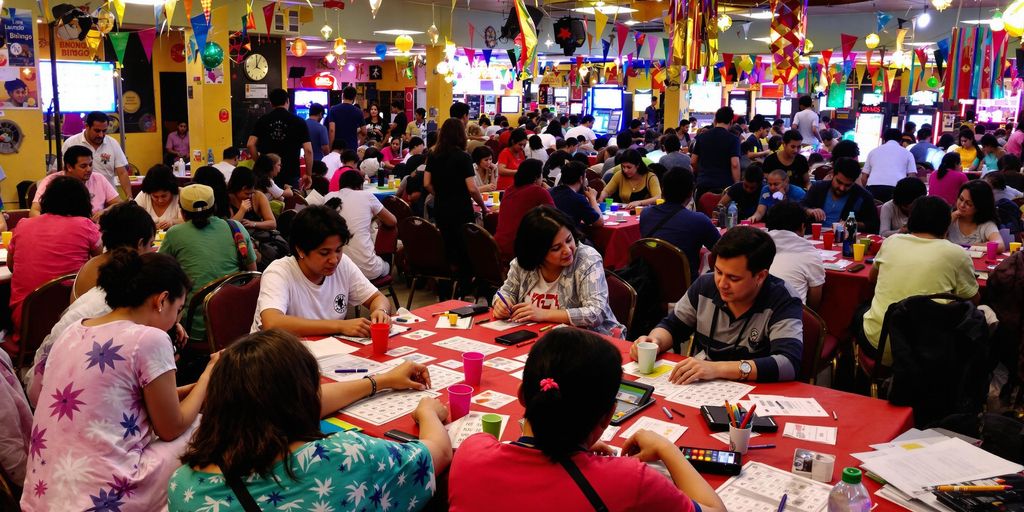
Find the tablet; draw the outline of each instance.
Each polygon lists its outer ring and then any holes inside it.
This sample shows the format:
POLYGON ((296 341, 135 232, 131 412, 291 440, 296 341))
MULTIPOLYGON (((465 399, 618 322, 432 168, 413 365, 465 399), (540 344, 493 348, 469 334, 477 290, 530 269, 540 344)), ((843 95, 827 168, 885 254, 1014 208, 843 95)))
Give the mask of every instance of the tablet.
POLYGON ((616 405, 611 422, 612 425, 619 425, 654 402, 652 397, 654 390, 653 386, 648 385, 632 381, 622 380, 616 395, 616 405))

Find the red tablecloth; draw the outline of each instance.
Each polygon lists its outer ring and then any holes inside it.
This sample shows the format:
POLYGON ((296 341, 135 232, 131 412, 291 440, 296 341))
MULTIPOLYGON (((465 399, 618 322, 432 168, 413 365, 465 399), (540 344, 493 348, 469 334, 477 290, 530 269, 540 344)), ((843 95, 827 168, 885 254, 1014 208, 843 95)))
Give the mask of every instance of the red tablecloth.
POLYGON ((630 245, 641 238, 638 216, 628 215, 623 217, 613 216, 605 219, 605 225, 590 228, 590 237, 599 251, 602 253, 605 267, 611 269, 620 269, 628 263, 630 245), (611 221, 617 222, 617 225, 606 225, 611 221))
MULTIPOLYGON (((781 383, 756 383, 756 392, 797 397, 815 397, 825 410, 837 412, 838 421, 828 418, 792 418, 802 424, 834 426, 839 427, 837 447, 782 438, 782 429, 789 418, 777 418, 781 428, 778 433, 764 434, 756 439, 759 444, 775 443, 778 447, 770 449, 751 450, 745 458, 789 470, 794 450, 799 447, 837 455, 836 479, 843 467, 857 465, 857 461, 848 454, 870 450, 869 445, 889 441, 912 426, 911 408, 891 406, 884 401, 797 382, 781 383)), ((432 314, 467 304, 459 301, 449 301, 413 311, 428 321, 413 327, 438 331, 436 335, 417 341, 397 337, 391 338, 390 347, 411 346, 419 352, 437 358, 429 365, 450 359, 461 360, 460 353, 433 345, 437 341, 453 336, 461 336, 489 343, 502 333, 475 326, 469 330, 449 330, 435 329, 432 314)), ((723 449, 724 445, 709 436, 711 432, 696 409, 672 403, 675 408, 685 412, 685 417, 676 416, 673 421, 689 428, 678 441, 677 445, 723 449)), ((515 396, 521 382, 507 373, 484 366, 480 391, 490 389, 515 396)), ((413 433, 419 432, 412 419, 408 416, 381 426, 368 425, 342 413, 338 417, 364 428, 366 433, 378 437, 391 428, 413 433)), ((522 417, 523 407, 514 401, 495 412, 511 416, 502 437, 503 441, 515 440, 521 433, 516 422, 522 417)), ((532 346, 508 347, 492 356, 511 358, 527 353, 532 346)), ((642 415, 666 420, 659 404, 645 409, 642 415)), ((391 358, 372 356, 372 348, 366 345, 354 355, 383 361, 391 358)), ((705 475, 710 484, 716 487, 725 481, 725 476, 705 475)), ((625 360, 628 356, 629 343, 618 341, 618 345, 625 360)), ((898 508, 882 500, 878 510, 894 510, 898 508)), ((616 436, 610 444, 621 447, 625 439, 616 436)), ((866 481, 872 494, 879 487, 874 482, 866 481)), ((681 358, 673 354, 663 354, 664 359, 677 360, 681 358)), ((632 425, 634 418, 621 426, 623 432, 632 425)), ((471 410, 493 411, 473 405, 471 410)), ((537 332, 542 324, 526 328, 537 332)), ((444 391, 439 400, 447 401, 444 391)))

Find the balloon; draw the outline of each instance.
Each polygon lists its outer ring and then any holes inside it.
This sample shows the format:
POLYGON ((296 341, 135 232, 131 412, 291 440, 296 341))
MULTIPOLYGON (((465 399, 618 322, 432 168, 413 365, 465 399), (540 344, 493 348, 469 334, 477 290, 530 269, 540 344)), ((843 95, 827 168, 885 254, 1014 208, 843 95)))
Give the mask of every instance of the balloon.
POLYGON ((375 47, 375 52, 378 57, 382 60, 385 58, 387 50, 387 45, 383 43, 378 43, 375 47))
POLYGON ((403 53, 409 53, 414 43, 413 39, 407 35, 399 35, 395 40, 395 47, 403 53))
POLYGON ((108 34, 113 28, 115 24, 115 14, 108 9, 101 8, 97 10, 95 15, 97 19, 97 29, 103 34, 108 34))
POLYGON ((927 86, 930 88, 936 88, 939 84, 939 83, 938 79, 934 76, 930 76, 927 80, 927 86))
POLYGON ((308 45, 304 40, 300 38, 295 38, 291 44, 291 52, 294 56, 299 57, 305 56, 308 50, 308 45))
POLYGON ((865 41, 867 48, 872 49, 878 46, 879 42, 879 36, 875 33, 871 33, 866 36, 865 41))
POLYGON ((1002 17, 1006 32, 1011 36, 1018 37, 1024 35, 1024 1, 1018 0, 1014 0, 1005 10, 1002 17))
POLYGON ((201 59, 205 68, 210 69, 220 66, 224 58, 224 50, 220 45, 214 42, 210 41, 205 46, 201 53, 201 59))

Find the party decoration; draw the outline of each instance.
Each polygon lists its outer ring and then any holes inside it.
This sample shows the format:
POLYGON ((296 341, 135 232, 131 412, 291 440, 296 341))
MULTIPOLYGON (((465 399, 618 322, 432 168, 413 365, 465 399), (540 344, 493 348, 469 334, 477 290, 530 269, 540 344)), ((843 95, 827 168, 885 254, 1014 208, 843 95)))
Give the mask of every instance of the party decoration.
POLYGON ((892 20, 892 16, 880 11, 876 13, 877 27, 876 32, 883 32, 887 24, 892 20))
POLYGON ((939 80, 935 77, 937 76, 931 75, 926 81, 927 86, 930 88, 934 88, 938 87, 939 83, 939 80))
POLYGON ((385 57, 387 52, 387 45, 383 43, 378 43, 375 47, 375 53, 382 61, 385 57))
POLYGON ((118 25, 122 25, 123 21, 125 9, 125 0, 113 0, 114 12, 116 13, 118 25))
POLYGON ((371 9, 371 13, 374 20, 376 15, 376 14, 382 3, 382 0, 369 0, 369 4, 371 9))
POLYGON ((404 54, 408 54, 412 48, 414 44, 413 39, 408 35, 399 35, 395 40, 395 46, 398 50, 404 54))
POLYGON ((333 53, 328 53, 324 58, 327 64, 333 64, 336 59, 335 54, 333 53))
POLYGON ((333 32, 333 28, 326 24, 319 30, 322 36, 325 41, 329 41, 331 38, 333 32))
POLYGON ((192 17, 191 21, 194 37, 196 38, 197 48, 201 49, 205 49, 208 34, 210 26, 204 15, 200 14, 192 17))
POLYGON ((177 2, 177 0, 164 0, 164 10, 166 22, 167 25, 171 25, 177 2))
POLYGON ((209 23, 211 18, 211 14, 212 0, 201 0, 201 5, 203 13, 208 23, 209 23))
POLYGON ((877 47, 880 41, 879 36, 875 33, 871 33, 865 37, 865 44, 869 49, 873 49, 877 47))
POLYGON ((263 11, 266 25, 267 35, 269 38, 273 22, 272 24, 275 11, 277 6, 277 2, 272 2, 267 5, 263 7, 263 11))
POLYGON ((124 56, 130 34, 129 32, 113 32, 108 35, 115 52, 118 64, 123 64, 124 56))
POLYGON ((156 36, 156 29, 146 29, 136 33, 140 40, 147 58, 152 63, 152 57, 154 41, 156 36))
POLYGON ((221 65, 224 59, 224 52, 222 47, 217 42, 210 41, 205 44, 201 53, 201 60, 205 69, 213 69, 221 65))
POLYGON ((531 78, 537 74, 537 32, 532 18, 526 9, 524 0, 514 0, 514 2, 520 27, 520 34, 516 36, 515 41, 520 52, 518 67, 520 71, 519 79, 526 79, 531 78))
POLYGON ((296 38, 291 42, 290 49, 291 54, 297 57, 302 57, 306 55, 308 51, 308 45, 302 38, 296 38))
POLYGON ((338 37, 340 38, 335 39, 333 49, 334 53, 340 56, 346 53, 347 49, 346 39, 338 37))
POLYGON ((115 23, 115 15, 104 5, 94 11, 93 15, 96 19, 96 28, 103 34, 108 34, 113 30, 115 23))
POLYGON ((183 1, 186 11, 187 16, 190 17, 192 16, 192 12, 193 0, 183 0, 183 1))
POLYGON ((1015 0, 1006 8, 1002 15, 1005 30, 1010 36, 1017 37, 1024 35, 1024 0, 1015 0))
POLYGON ((432 23, 430 27, 427 30, 428 39, 432 45, 436 45, 439 40, 439 31, 435 24, 432 23))
POLYGON ((814 46, 813 42, 809 39, 805 39, 803 49, 803 54, 808 55, 806 54, 810 54, 813 50, 814 46))
POLYGON ((493 51, 493 49, 489 48, 487 48, 482 50, 482 54, 484 59, 485 65, 485 66, 489 67, 489 66, 493 51))
POLYGON ((730 16, 726 14, 720 14, 718 17, 717 24, 718 28, 722 31, 725 31, 732 27, 732 20, 730 16))
POLYGON ((595 9, 594 15, 595 17, 596 28, 595 37, 600 38, 602 37, 603 32, 608 20, 608 16, 599 9, 595 9))
POLYGON ((804 28, 806 20, 807 6, 806 0, 772 0, 771 7, 773 17, 770 24, 770 48, 773 54, 774 74, 774 79, 777 83, 787 84, 800 72, 799 50, 803 45, 805 38, 804 28))
POLYGON ((628 32, 628 26, 622 23, 615 23, 616 40, 618 45, 618 54, 620 58, 622 54, 628 32))
POLYGON ((952 5, 952 0, 931 0, 932 5, 937 11, 941 12, 952 5))
POLYGON ((999 10, 997 8, 993 14, 990 26, 993 32, 1000 32, 1005 29, 1005 25, 1002 12, 999 10))

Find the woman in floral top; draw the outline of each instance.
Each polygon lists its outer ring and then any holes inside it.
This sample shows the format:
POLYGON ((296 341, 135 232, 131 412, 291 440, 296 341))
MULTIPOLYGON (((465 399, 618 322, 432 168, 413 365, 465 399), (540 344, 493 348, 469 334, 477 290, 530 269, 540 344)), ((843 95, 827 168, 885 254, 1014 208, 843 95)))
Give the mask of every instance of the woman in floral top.
POLYGON ((129 249, 118 249, 99 271, 98 285, 105 290, 110 313, 72 325, 55 341, 46 364, 29 444, 29 460, 21 506, 24 511, 117 510, 122 512, 159 510, 166 502, 166 484, 176 465, 206 394, 206 387, 216 354, 194 387, 175 388, 175 366, 172 344, 167 332, 176 322, 191 284, 176 260, 169 256, 152 253, 140 255, 129 249))
POLYGON ((318 511, 364 510, 412 511, 422 509, 436 489, 434 473, 446 469, 452 455, 449 437, 442 423, 447 416, 447 409, 433 398, 424 398, 412 415, 420 430, 419 442, 397 443, 374 438, 355 432, 340 432, 325 436, 320 433, 320 418, 381 389, 424 389, 431 385, 426 367, 409 361, 389 372, 358 380, 320 385, 320 373, 317 361, 296 337, 282 330, 274 329, 253 334, 224 350, 210 381, 210 393, 202 422, 182 459, 185 464, 175 472, 168 489, 170 511, 247 511, 242 501, 250 498, 258 509, 318 511))
POLYGON ((511 263, 506 281, 492 300, 494 318, 507 318, 516 322, 552 322, 566 324, 608 335, 624 337, 626 328, 617 321, 609 305, 608 289, 601 256, 595 249, 586 245, 578 245, 574 227, 561 211, 548 206, 538 206, 529 211, 522 219, 515 238, 515 258, 511 263))

